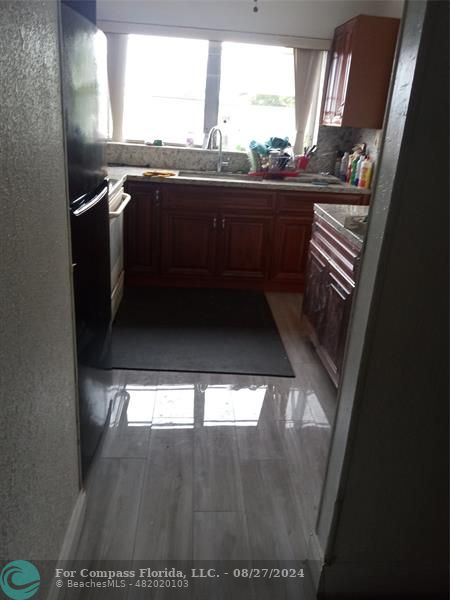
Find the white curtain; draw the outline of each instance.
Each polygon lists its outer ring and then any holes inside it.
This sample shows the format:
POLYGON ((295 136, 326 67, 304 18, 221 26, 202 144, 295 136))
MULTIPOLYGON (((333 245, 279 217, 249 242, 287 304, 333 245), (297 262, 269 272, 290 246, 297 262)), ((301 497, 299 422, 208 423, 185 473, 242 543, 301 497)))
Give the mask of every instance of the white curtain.
POLYGON ((295 83, 295 106, 296 128, 296 136, 294 146, 294 150, 296 154, 302 154, 305 145, 310 145, 312 141, 316 118, 321 98, 320 87, 322 70, 326 54, 324 51, 295 48, 294 53, 295 83))
POLYGON ((125 83, 126 57, 128 36, 123 34, 107 33, 108 49, 108 75, 112 122, 113 126, 112 139, 118 142, 123 141, 123 118, 125 83))

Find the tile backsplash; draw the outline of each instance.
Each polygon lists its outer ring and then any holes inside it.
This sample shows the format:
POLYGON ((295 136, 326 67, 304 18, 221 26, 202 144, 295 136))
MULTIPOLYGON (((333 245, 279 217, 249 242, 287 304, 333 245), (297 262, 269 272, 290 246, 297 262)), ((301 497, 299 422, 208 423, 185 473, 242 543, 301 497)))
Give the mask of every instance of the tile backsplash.
MULTIPOLYGON (((107 146, 107 160, 109 164, 137 166, 153 168, 185 170, 212 171, 216 169, 218 152, 213 150, 206 150, 194 148, 175 147, 165 146, 159 147, 140 144, 109 142, 107 146)), ((223 168, 224 171, 239 172, 248 172, 250 167, 247 154, 243 152, 233 152, 223 151, 223 160, 230 163, 223 168)))
POLYGON ((313 172, 326 172, 333 173, 336 159, 336 152, 339 150, 344 151, 351 151, 352 147, 358 143, 366 143, 370 158, 376 163, 378 155, 378 143, 381 132, 379 130, 367 129, 360 129, 348 127, 337 127, 321 126, 319 128, 317 145, 318 147, 317 154, 313 156, 308 167, 308 171, 313 172))
MULTIPOLYGON (((154 168, 205 171, 214 171, 217 166, 217 151, 194 148, 167 146, 160 147, 134 143, 128 143, 108 142, 107 147, 107 160, 109 164, 136 166, 154 168)), ((378 142, 380 135, 379 130, 321 126, 318 133, 317 152, 312 158, 307 170, 311 172, 329 172, 333 174, 337 150, 350 151, 355 144, 365 142, 372 160, 376 163, 378 154, 378 142)), ((223 160, 230 162, 222 170, 233 172, 248 172, 251 166, 246 152, 223 151, 223 160)))

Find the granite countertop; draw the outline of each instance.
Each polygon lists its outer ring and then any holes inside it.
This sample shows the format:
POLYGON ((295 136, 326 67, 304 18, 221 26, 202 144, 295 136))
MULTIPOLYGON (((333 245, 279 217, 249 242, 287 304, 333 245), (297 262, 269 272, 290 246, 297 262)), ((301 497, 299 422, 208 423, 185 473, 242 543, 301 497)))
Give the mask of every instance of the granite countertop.
POLYGON ((357 247, 361 247, 363 243, 365 235, 365 225, 359 226, 356 223, 362 219, 357 218, 367 217, 369 210, 369 206, 328 204, 319 203, 314 205, 315 212, 338 231, 347 239, 357 247), (355 228, 348 227, 348 221, 352 217, 356 217, 355 222, 356 222, 355 228))
MULTIPOLYGON (((301 181, 281 180, 265 180, 257 178, 253 179, 242 174, 235 174, 227 173, 223 175, 217 174, 202 174, 198 172, 179 171, 173 170, 177 175, 170 177, 145 177, 143 173, 152 169, 140 167, 109 165, 108 174, 110 178, 116 180, 121 183, 114 184, 114 188, 126 180, 144 180, 159 183, 205 185, 233 187, 246 187, 256 189, 288 190, 326 193, 365 194, 370 194, 372 190, 359 188, 345 183, 340 183, 324 185, 318 185, 311 182, 313 180, 322 176, 315 174, 306 174, 301 177, 301 181)), ((330 182, 336 179, 329 177, 330 182)), ((164 169, 154 169, 158 171, 164 171, 164 169)))

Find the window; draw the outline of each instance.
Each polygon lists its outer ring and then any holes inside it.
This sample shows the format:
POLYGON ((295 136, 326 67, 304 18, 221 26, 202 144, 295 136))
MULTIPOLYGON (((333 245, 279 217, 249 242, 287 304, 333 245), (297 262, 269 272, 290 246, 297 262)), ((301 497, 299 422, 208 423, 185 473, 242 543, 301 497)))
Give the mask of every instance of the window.
MULTIPOLYGON (((123 138, 128 141, 153 141, 159 139, 167 145, 193 145, 201 147, 205 140, 205 135, 212 125, 218 124, 223 133, 223 145, 225 149, 246 151, 251 140, 265 142, 271 137, 287 137, 294 145, 296 130, 294 52, 292 48, 229 42, 212 42, 201 40, 141 35, 129 35, 125 65, 125 89, 116 93, 123 93, 123 138)), ((318 114, 318 88, 310 105, 314 107, 311 113, 304 136, 317 136, 318 114)), ((120 133, 117 139, 123 139, 120 133)))
POLYGON ((295 91, 293 50, 289 48, 225 42, 222 45, 221 80, 219 102, 219 123, 224 125, 229 149, 247 150, 250 141, 254 139, 263 143, 271 137, 288 137, 293 145, 295 137, 295 91))
POLYGON ((192 136, 195 143, 201 145, 203 140, 203 129, 206 71, 208 52, 208 41, 137 35, 129 35, 128 40, 125 83, 123 132, 125 139, 152 141, 159 138, 165 142, 185 144, 188 136, 192 136))

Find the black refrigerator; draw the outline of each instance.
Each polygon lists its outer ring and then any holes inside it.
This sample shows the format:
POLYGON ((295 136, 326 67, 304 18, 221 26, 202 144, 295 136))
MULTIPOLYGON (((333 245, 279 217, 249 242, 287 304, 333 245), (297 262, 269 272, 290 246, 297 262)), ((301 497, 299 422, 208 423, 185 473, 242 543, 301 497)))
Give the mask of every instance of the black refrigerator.
POLYGON ((107 420, 112 391, 109 367, 111 316, 109 223, 108 202, 108 184, 106 164, 106 145, 109 113, 107 75, 107 47, 106 36, 89 21, 63 3, 61 9, 62 36, 61 40, 63 100, 68 170, 69 202, 73 269, 78 375, 80 438, 82 469, 85 478, 98 446, 107 420))

